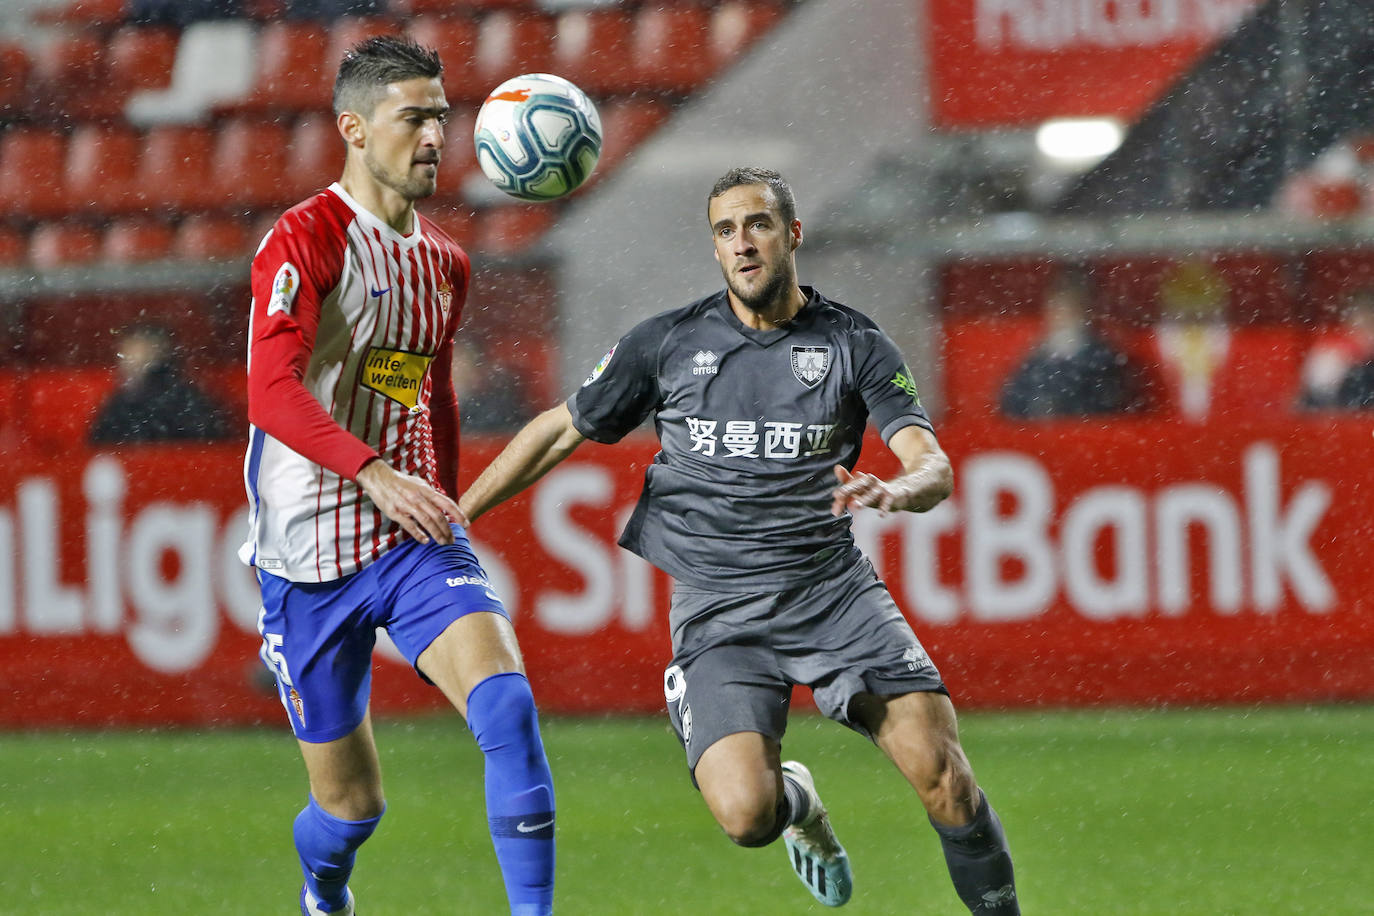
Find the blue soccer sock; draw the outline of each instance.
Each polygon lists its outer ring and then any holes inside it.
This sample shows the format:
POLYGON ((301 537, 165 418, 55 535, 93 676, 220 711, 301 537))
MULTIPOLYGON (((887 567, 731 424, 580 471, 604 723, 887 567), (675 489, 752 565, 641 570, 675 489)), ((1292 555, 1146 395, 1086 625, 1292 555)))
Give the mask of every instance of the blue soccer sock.
POLYGON ((375 830, 381 818, 380 814, 372 818, 356 821, 342 820, 323 810, 311 795, 306 806, 295 819, 293 830, 294 841, 302 866, 306 888, 323 906, 333 910, 341 909, 345 903, 345 892, 353 867, 357 849, 375 830))
POLYGON ((526 676, 512 672, 488 677, 471 690, 467 702, 467 721, 485 758, 485 789, 489 827, 513 916, 546 916, 552 912, 555 849, 554 834, 555 807, 551 775, 539 732, 537 712, 526 676))

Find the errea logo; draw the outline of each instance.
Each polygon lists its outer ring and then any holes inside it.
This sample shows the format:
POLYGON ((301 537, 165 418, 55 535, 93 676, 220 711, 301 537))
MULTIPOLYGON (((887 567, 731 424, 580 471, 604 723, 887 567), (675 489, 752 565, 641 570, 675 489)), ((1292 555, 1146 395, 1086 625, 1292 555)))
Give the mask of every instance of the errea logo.
POLYGON ((693 374, 698 376, 709 375, 714 375, 718 373, 717 357, 712 351, 706 350, 704 351, 698 351, 692 358, 694 365, 693 374))

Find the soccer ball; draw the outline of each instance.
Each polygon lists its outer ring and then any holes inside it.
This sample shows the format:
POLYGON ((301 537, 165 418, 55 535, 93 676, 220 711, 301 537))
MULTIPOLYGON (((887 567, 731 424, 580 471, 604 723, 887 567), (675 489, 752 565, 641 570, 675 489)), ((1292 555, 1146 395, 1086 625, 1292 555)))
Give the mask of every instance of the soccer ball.
POLYGON ((597 165, 602 141, 600 116, 590 99, 575 84, 555 75, 537 73, 517 76, 497 86, 482 105, 475 121, 474 138, 478 162, 484 174, 501 190, 514 197, 529 201, 547 201, 565 196, 585 182, 597 165))

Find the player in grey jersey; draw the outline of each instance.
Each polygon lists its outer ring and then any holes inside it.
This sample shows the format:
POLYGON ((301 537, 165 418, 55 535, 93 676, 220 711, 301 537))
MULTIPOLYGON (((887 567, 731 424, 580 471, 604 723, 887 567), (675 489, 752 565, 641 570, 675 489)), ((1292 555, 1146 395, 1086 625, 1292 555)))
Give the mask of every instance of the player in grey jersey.
POLYGON ((723 175, 708 196, 708 217, 727 290, 639 323, 612 348, 573 397, 530 421, 459 499, 465 525, 530 485, 586 440, 614 443, 652 414, 661 444, 620 542, 675 578, 670 620, 674 660, 665 673, 665 698, 696 784, 719 826, 740 846, 763 846, 783 836, 792 868, 820 902, 835 907, 849 900, 853 875, 806 766, 782 759, 781 745, 793 685, 807 684, 824 714, 872 739, 914 787, 939 837, 956 891, 973 914, 1019 914, 1009 849, 999 820, 978 785, 958 739, 955 712, 939 674, 852 536, 850 510, 927 511, 951 494, 952 474, 897 347, 869 318, 798 284, 794 256, 803 238, 791 189, 778 173, 747 167, 723 175), (901 463, 904 472, 888 480, 853 471, 869 419, 901 463))

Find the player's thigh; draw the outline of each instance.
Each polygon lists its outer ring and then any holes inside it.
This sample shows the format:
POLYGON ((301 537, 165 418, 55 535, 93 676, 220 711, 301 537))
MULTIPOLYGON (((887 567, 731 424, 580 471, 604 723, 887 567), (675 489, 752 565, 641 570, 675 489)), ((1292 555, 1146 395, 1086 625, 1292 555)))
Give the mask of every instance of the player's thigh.
POLYGON ((381 815, 384 805, 380 766, 369 712, 365 713, 363 720, 351 733, 340 738, 324 742, 298 741, 308 775, 312 797, 326 812, 345 820, 361 820, 381 815))
POLYGON ((952 803, 961 808, 977 794, 972 771, 960 743, 955 710, 948 696, 937 691, 923 691, 891 696, 859 694, 851 705, 851 716, 868 730, 875 742, 926 801, 943 805, 952 803))
POLYGON ((481 611, 466 614, 451 622, 420 654, 416 662, 417 669, 440 689, 460 713, 466 717, 466 702, 471 690, 488 677, 509 672, 525 673, 515 632, 509 619, 498 613, 481 611))
POLYGON ((770 650, 756 646, 723 645, 708 648, 693 656, 675 658, 664 674, 665 699, 670 722, 685 750, 689 768, 694 774, 704 753, 726 737, 740 733, 755 733, 776 743, 781 743, 790 706, 791 686, 781 678, 770 650))

